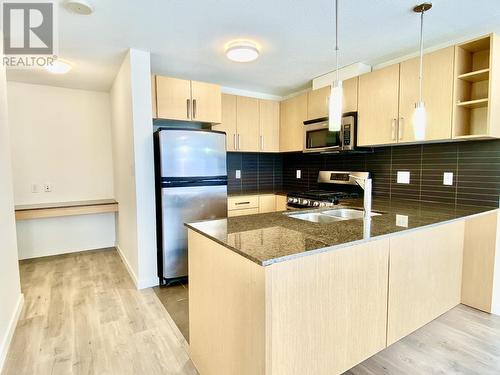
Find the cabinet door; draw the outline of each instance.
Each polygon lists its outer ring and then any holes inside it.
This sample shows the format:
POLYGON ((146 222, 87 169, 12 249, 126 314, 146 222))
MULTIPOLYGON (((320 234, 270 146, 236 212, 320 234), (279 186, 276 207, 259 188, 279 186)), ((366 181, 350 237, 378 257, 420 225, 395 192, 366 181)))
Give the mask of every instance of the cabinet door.
POLYGON ((452 223, 440 225, 429 229, 422 229, 406 234, 396 235, 390 239, 389 292, 387 338, 387 345, 391 344, 431 321, 460 303, 461 294, 462 264, 464 240, 464 220, 452 223))
POLYGON ((285 195, 276 195, 276 211, 286 211, 287 207, 287 196, 285 195))
POLYGON ((303 94, 286 100, 280 103, 280 130, 279 134, 280 140, 280 151, 284 152, 295 151, 303 151, 304 135, 304 127, 303 122, 307 116, 307 94, 303 94))
POLYGON ((259 213, 264 213, 275 212, 276 208, 276 196, 273 194, 269 194, 267 195, 260 195, 259 198, 259 213))
POLYGON ((156 76, 157 114, 158 118, 165 119, 180 120, 187 121, 191 119, 191 81, 161 76, 156 76))
POLYGON ((265 152, 279 152, 279 120, 280 116, 279 111, 279 102, 267 100, 259 100, 259 111, 260 133, 260 151, 265 152))
POLYGON ((343 91, 344 95, 343 100, 343 113, 350 112, 354 112, 358 111, 358 77, 354 77, 343 81, 343 91))
POLYGON ((195 81, 191 81, 192 111, 192 120, 195 121, 211 123, 221 123, 221 90, 219 85, 195 81))
POLYGON ((237 96, 237 127, 238 151, 255 152, 259 151, 259 100, 254 98, 239 96, 237 96))
POLYGON ((227 94, 221 94, 222 110, 222 121, 220 124, 216 124, 212 126, 212 130, 222 131, 226 133, 226 147, 227 151, 237 151, 236 128, 236 96, 227 94))
POLYGON ((362 75, 359 78, 358 107, 358 146, 365 146, 389 144, 397 142, 396 125, 398 114, 399 63, 391 66, 362 75))
MULTIPOLYGON (((439 140, 450 139, 452 135, 453 82, 454 46, 424 55, 423 74, 423 99, 426 105, 427 117, 427 126, 424 140, 439 140)), ((402 62, 400 66, 399 138, 399 142, 410 142, 415 141, 414 129, 412 121, 415 105, 419 100, 419 57, 402 62)))
POLYGON ((325 87, 307 92, 307 120, 322 118, 328 116, 328 106, 329 98, 331 90, 331 86, 325 86, 325 87))

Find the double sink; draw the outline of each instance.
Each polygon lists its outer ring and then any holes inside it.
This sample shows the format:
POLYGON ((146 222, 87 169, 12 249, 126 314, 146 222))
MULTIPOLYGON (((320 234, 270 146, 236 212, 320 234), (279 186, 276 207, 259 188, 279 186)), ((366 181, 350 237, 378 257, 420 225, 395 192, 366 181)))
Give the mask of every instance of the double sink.
MULTIPOLYGON (((318 212, 294 213, 285 213, 290 217, 311 222, 324 224, 342 221, 357 219, 363 219, 364 215, 364 211, 359 209, 345 208, 340 208, 318 212)), ((370 216, 377 216, 381 215, 381 213, 371 212, 370 216)))

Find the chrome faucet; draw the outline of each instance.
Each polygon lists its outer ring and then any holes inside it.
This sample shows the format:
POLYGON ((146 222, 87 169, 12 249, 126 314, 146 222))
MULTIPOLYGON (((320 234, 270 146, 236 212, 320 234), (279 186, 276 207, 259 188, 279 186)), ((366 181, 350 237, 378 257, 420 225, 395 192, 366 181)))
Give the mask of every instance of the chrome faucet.
POLYGON ((369 176, 365 178, 349 174, 349 177, 353 178, 355 181, 364 191, 363 206, 365 219, 371 219, 372 196, 372 180, 369 176))

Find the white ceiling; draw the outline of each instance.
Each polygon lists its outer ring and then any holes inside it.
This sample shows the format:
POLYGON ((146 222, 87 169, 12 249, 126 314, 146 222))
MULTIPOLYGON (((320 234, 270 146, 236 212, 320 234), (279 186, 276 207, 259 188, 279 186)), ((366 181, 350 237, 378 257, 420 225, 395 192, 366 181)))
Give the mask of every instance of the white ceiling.
MULTIPOLYGON (((278 95, 285 95, 308 85, 311 79, 332 70, 334 66, 334 43, 333 0, 96 0, 92 0, 96 11, 90 16, 71 14, 61 6, 59 14, 60 56, 74 63, 74 69, 62 77, 39 71, 8 71, 8 78, 12 80, 85 89, 109 90, 119 66, 128 48, 134 48, 151 51, 152 72, 183 78, 219 83, 223 86, 278 95), (251 38, 262 45, 261 57, 255 62, 244 64, 230 62, 224 57, 223 44, 233 38, 251 38)), ((374 65, 418 50, 419 18, 410 9, 419 2, 412 0, 340 0, 340 30, 341 66, 362 62, 374 65)), ((500 33, 500 6, 498 0, 435 0, 433 8, 426 16, 425 36, 427 46, 442 44, 448 41, 495 31, 500 33)))

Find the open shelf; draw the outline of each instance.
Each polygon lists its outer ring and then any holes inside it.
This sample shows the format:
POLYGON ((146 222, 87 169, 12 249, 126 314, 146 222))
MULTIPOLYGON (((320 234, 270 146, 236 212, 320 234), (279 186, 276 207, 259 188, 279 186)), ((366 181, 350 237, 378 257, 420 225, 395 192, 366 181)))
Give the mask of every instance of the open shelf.
POLYGON ((485 99, 478 99, 466 101, 458 103, 457 102, 457 106, 473 109, 475 108, 479 108, 486 107, 488 104, 488 98, 483 98, 485 99))
POLYGON ((454 114, 453 138, 458 139, 464 139, 482 137, 488 133, 488 117, 490 90, 490 57, 492 40, 490 35, 485 37, 480 38, 456 46, 455 55, 455 75, 456 73, 454 100, 456 104, 454 114))
POLYGON ((462 74, 457 77, 460 79, 469 82, 473 83, 475 82, 484 81, 489 79, 489 73, 490 69, 488 68, 484 68, 486 69, 482 69, 475 71, 471 72, 462 74))

